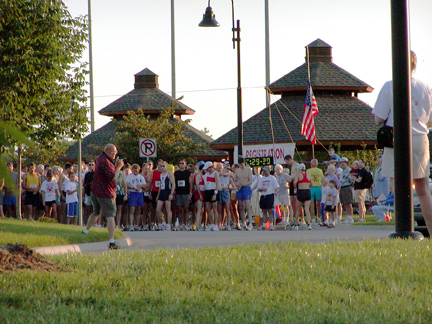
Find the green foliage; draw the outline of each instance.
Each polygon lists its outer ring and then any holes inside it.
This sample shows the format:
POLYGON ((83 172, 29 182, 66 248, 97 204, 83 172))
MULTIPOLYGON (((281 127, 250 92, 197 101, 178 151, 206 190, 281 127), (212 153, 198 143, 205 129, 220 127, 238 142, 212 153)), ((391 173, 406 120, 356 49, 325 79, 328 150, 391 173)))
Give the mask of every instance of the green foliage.
MULTIPOLYGON (((59 0, 42 0, 38 1, 22 0, 1 0, 0 11, 0 103, 2 108, 0 112, 0 119, 9 122, 24 133, 41 148, 51 149, 59 139, 69 137, 77 139, 87 130, 85 78, 86 73, 85 69, 86 63, 80 63, 87 38, 87 23, 84 17, 72 18, 63 2, 59 0)), ((15 143, 14 138, 9 138, 9 143, 15 143)))
POLYGON ((58 158, 64 155, 65 151, 73 144, 71 141, 65 140, 58 140, 49 148, 44 147, 32 148, 27 147, 22 156, 23 160, 25 163, 29 162, 33 162, 37 164, 45 164, 54 165, 58 163, 58 158))
POLYGON ((119 121, 116 121, 116 137, 113 141, 119 149, 121 153, 121 157, 127 157, 129 162, 141 163, 147 160, 139 157, 139 138, 156 138, 157 142, 157 158, 162 159, 174 164, 181 158, 188 158, 198 151, 203 150, 205 146, 197 143, 184 135, 186 126, 191 120, 180 120, 172 117, 174 113, 174 108, 166 108, 161 113, 157 119, 151 119, 141 110, 135 112, 131 111, 119 121))
POLYGON ((8 152, 12 151, 13 153, 14 149, 10 145, 11 141, 18 143, 26 144, 28 147, 32 147, 33 145, 24 134, 15 127, 10 124, 0 120, 0 146, 1 150, 0 157, 0 184, 4 180, 6 187, 11 188, 15 188, 16 184, 14 184, 9 172, 6 166, 7 162, 8 155, 4 154, 6 151, 5 148, 9 148, 8 152))

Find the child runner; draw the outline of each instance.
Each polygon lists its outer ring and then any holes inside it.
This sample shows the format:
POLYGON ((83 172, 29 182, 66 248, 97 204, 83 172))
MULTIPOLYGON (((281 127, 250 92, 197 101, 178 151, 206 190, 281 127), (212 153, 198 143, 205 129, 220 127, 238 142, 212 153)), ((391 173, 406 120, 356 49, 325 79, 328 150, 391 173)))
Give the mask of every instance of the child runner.
POLYGON ((336 219, 336 210, 338 202, 338 191, 335 186, 336 186, 336 181, 332 179, 328 183, 329 189, 326 195, 326 202, 325 211, 329 212, 331 217, 331 219, 328 224, 329 229, 330 228, 335 227, 336 219))
POLYGON ((327 215, 325 211, 325 206, 327 195, 328 194, 330 189, 328 185, 329 181, 326 177, 323 177, 321 180, 321 185, 322 195, 320 207, 321 221, 319 224, 321 226, 327 226, 328 224, 327 215))
POLYGON ((67 213, 67 224, 77 225, 78 217, 78 187, 77 178, 74 172, 69 172, 69 180, 65 184, 66 197, 67 213))
POLYGON ((40 191, 41 191, 43 200, 43 204, 45 208, 45 212, 47 216, 53 218, 57 220, 57 196, 60 196, 59 188, 57 182, 53 178, 52 170, 48 170, 46 175, 47 179, 42 183, 40 191))

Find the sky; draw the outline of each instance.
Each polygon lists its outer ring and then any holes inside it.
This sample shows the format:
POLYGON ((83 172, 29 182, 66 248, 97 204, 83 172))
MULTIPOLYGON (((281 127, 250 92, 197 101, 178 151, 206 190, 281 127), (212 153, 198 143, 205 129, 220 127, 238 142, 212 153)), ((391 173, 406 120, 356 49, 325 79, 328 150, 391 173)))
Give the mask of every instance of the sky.
MULTIPOLYGON (((273 82, 296 68, 305 62, 305 46, 319 38, 333 47, 333 62, 374 88, 372 94, 362 94, 358 97, 369 105, 373 106, 381 86, 392 77, 390 7, 390 0, 269 0, 270 50, 270 81, 273 82)), ((95 117, 96 130, 109 122, 110 118, 101 116, 97 112, 133 89, 135 74, 146 68, 159 75, 159 88, 171 96, 171 0, 91 0, 92 15, 95 117)), ((196 114, 186 117, 191 119, 191 125, 200 130, 208 128, 214 140, 237 126, 237 53, 232 44, 231 0, 211 0, 211 6, 221 27, 215 28, 198 27, 208 4, 208 0, 175 0, 176 97, 184 96, 182 102, 194 110, 196 114)), ((243 97, 243 120, 245 121, 266 107, 265 82, 265 51, 264 0, 235 0, 235 20, 240 19, 241 31, 241 62, 243 97)), ((411 47, 418 55, 418 66, 414 76, 432 85, 432 0, 411 0, 410 7, 411 47)), ((63 0, 73 17, 88 14, 88 0, 63 0)), ((83 60, 89 61, 87 51, 83 60)), ((278 100, 275 95, 271 102, 278 100)))

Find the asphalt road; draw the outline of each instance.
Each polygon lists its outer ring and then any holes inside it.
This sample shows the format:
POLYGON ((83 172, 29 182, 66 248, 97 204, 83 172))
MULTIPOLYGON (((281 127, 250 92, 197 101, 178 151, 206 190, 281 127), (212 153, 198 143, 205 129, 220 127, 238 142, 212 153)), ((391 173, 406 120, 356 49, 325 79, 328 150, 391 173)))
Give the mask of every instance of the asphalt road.
POLYGON ((166 248, 166 247, 175 248, 217 246, 241 244, 289 241, 306 242, 342 241, 351 240, 378 239, 386 239, 390 233, 394 232, 394 226, 356 226, 339 224, 334 228, 323 228, 316 225, 308 232, 305 227, 299 229, 299 231, 285 230, 281 228, 275 231, 263 231, 259 230, 247 231, 238 231, 200 232, 181 231, 177 232, 126 232, 128 236, 132 239, 134 246, 124 248, 123 250, 166 248))

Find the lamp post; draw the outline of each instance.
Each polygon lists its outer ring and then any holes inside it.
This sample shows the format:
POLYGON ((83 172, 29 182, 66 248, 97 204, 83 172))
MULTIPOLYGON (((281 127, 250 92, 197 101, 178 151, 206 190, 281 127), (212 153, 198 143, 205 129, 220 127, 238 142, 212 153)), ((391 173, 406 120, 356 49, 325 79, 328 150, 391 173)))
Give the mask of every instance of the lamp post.
MULTIPOLYGON (((243 151, 243 133, 242 110, 242 99, 241 76, 241 68, 240 45, 240 20, 236 21, 237 25, 235 27, 234 12, 234 0, 231 0, 232 6, 232 29, 233 35, 232 39, 233 43, 233 49, 236 49, 236 42, 237 44, 237 82, 238 80, 237 89, 237 114, 238 128, 237 126, 238 134, 238 156, 242 155, 243 151)), ((216 20, 211 7, 210 6, 210 0, 209 0, 203 19, 199 24, 200 27, 219 27, 220 25, 216 20)))

